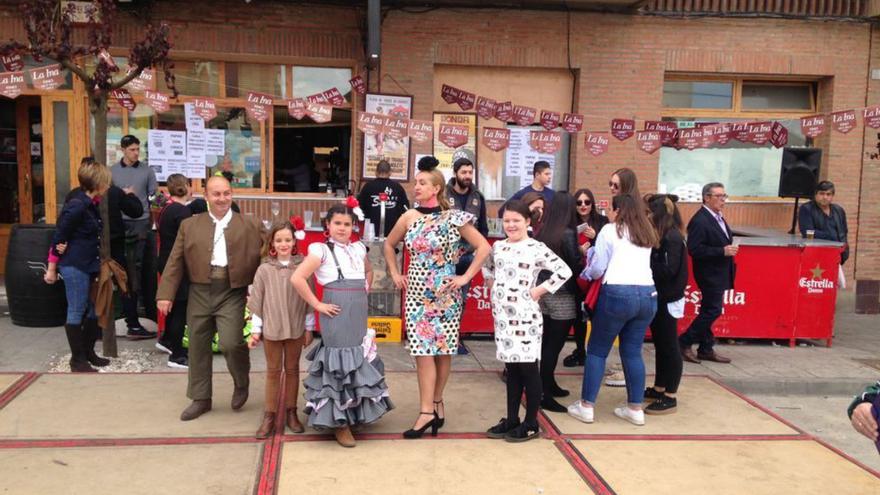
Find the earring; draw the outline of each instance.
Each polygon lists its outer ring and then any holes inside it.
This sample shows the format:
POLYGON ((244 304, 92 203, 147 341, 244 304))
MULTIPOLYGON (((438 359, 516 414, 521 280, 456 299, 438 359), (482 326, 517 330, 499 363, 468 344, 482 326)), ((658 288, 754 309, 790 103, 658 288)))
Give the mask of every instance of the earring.
POLYGON ((323 232, 323 236, 326 238, 329 238, 330 236, 329 230, 327 229, 326 228, 323 232))
POLYGON ((273 247, 269 249, 268 254, 273 257, 277 256, 277 253, 274 247, 273 247))

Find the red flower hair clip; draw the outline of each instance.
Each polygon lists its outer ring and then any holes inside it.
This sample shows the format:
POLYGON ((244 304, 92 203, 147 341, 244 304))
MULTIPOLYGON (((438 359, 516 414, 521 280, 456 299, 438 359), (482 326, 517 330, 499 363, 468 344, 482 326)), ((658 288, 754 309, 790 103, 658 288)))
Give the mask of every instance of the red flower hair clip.
POLYGON ((304 220, 299 216, 290 216, 289 220, 290 224, 294 227, 294 237, 299 240, 303 240, 305 237, 305 227, 304 220))
POLYGON ((348 208, 351 208, 360 221, 364 221, 364 214, 361 208, 360 208, 358 200, 353 196, 349 196, 346 200, 345 203, 348 208))

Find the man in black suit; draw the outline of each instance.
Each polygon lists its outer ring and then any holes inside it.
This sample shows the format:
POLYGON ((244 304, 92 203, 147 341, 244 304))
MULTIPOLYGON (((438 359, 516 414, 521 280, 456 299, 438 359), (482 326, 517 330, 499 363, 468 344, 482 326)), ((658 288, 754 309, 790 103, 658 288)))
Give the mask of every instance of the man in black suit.
POLYGON ((723 295, 726 290, 733 288, 735 273, 734 257, 739 248, 732 244, 732 233, 722 214, 727 198, 723 184, 715 182, 704 185, 702 192, 703 206, 691 219, 687 227, 687 247, 692 260, 694 278, 702 294, 699 313, 685 333, 679 337, 682 356, 685 361, 696 363, 705 360, 729 364, 731 360, 716 353, 713 348, 715 342, 711 327, 714 322, 722 313, 723 295), (694 343, 699 344, 697 354, 691 349, 694 343))

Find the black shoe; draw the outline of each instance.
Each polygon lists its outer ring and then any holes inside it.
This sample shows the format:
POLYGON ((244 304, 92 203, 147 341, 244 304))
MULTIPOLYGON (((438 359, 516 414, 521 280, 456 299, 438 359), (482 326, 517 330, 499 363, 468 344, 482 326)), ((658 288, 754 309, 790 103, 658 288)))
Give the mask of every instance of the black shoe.
POLYGON ((434 413, 436 417, 437 426, 438 430, 445 425, 445 406, 443 403, 443 399, 439 401, 433 401, 434 407, 434 413), (438 403, 440 405, 444 405, 444 418, 439 417, 439 414, 437 408, 438 403))
POLYGON ((432 411, 433 412, 420 412, 420 415, 431 416, 433 419, 418 429, 411 428, 403 433, 403 438, 408 439, 418 439, 422 437, 427 429, 431 428, 431 435, 436 437, 438 432, 437 419, 438 419, 436 413, 432 411))
POLYGON ((540 435, 540 430, 537 424, 522 423, 518 426, 508 431, 504 437, 505 441, 514 443, 523 442, 536 438, 540 435))
POLYGON ((561 388, 558 384, 554 384, 550 389, 550 394, 555 398, 562 397, 566 397, 570 395, 569 391, 561 388))
POLYGON ((183 356, 175 357, 171 356, 168 360, 167 366, 171 368, 188 369, 188 356, 183 356))
POLYGON ((563 367, 579 367, 584 366, 585 362, 585 352, 574 350, 571 354, 563 359, 563 367))
POLYGON ((675 412, 677 408, 677 402, 676 398, 669 397, 663 394, 661 398, 648 405, 644 410, 646 414, 657 415, 670 414, 675 412))
POLYGON ((90 372, 96 372, 98 371, 90 366, 85 348, 85 344, 82 324, 65 324, 65 331, 71 352, 71 358, 69 362, 71 371, 75 373, 90 372))
POLYGON ((561 404, 551 397, 545 396, 542 400, 540 404, 541 408, 547 411, 563 413, 567 412, 567 408, 561 404))
POLYGON ((664 392, 659 392, 653 387, 646 387, 644 394, 644 398, 646 401, 651 400, 659 400, 666 396, 665 395, 664 392))
POLYGON ((85 353, 88 361, 91 365, 98 367, 108 366, 111 363, 109 359, 98 356, 95 352, 94 347, 96 342, 101 334, 101 330, 96 319, 89 318, 84 320, 83 325, 83 344, 85 353))
POLYGON ((127 333, 128 339, 133 340, 143 340, 147 339, 156 338, 157 334, 156 332, 152 332, 147 330, 142 327, 129 327, 127 333))
POLYGON ((498 424, 488 429, 486 433, 488 438, 495 439, 503 439, 508 432, 514 428, 520 425, 518 417, 515 421, 508 422, 507 418, 501 418, 498 424))

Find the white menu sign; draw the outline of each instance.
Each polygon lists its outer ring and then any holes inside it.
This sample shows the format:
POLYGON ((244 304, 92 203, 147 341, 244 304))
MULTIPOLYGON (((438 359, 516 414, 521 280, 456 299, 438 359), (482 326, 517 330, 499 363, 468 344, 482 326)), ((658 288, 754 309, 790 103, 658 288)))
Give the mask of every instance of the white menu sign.
POLYGON ((506 177, 520 177, 520 188, 530 185, 533 181, 532 171, 535 162, 541 160, 547 161, 550 165, 551 169, 555 169, 556 156, 552 154, 543 154, 536 151, 530 146, 530 133, 531 129, 527 127, 508 126, 510 133, 510 143, 506 151, 506 177))

